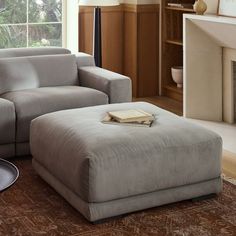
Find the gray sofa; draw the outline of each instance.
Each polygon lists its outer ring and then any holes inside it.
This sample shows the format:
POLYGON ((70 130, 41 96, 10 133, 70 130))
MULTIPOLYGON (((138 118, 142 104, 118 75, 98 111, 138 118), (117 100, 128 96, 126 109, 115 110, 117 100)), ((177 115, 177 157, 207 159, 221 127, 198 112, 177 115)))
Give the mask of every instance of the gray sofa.
POLYGON ((30 48, 28 49, 4 49, 0 50, 0 158, 5 158, 13 156, 30 155, 29 144, 29 131, 31 120, 44 114, 61 110, 115 103, 130 102, 132 97, 131 92, 131 82, 129 78, 100 68, 96 67, 92 56, 82 53, 73 56, 69 50, 61 48, 30 48))

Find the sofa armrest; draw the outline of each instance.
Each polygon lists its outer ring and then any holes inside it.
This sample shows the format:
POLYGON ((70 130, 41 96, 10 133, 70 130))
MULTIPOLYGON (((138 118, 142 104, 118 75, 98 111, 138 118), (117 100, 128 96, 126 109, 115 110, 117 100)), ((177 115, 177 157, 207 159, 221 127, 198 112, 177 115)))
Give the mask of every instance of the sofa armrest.
POLYGON ((80 85, 84 87, 87 87, 95 89, 103 92, 108 95, 109 99, 109 103, 116 103, 131 102, 132 98, 132 88, 131 81, 128 77, 106 70, 98 67, 92 66, 94 67, 83 67, 79 68, 79 73, 80 85))
POLYGON ((5 99, 0 98, 0 145, 3 144, 7 144, 14 143, 15 141, 15 119, 15 108, 13 103, 12 102, 5 99))
POLYGON ((94 57, 88 54, 84 53, 81 53, 81 52, 77 54, 76 55, 77 64, 78 68, 88 66, 95 66, 95 62, 94 57))

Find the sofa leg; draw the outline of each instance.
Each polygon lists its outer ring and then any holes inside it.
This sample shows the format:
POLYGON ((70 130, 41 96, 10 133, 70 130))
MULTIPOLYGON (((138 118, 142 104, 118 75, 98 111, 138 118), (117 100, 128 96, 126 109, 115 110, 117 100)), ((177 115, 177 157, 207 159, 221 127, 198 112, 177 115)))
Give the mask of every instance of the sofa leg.
POLYGON ((214 193, 212 194, 207 195, 199 197, 198 197, 191 199, 192 202, 196 202, 206 200, 213 198, 214 198, 218 195, 214 193))

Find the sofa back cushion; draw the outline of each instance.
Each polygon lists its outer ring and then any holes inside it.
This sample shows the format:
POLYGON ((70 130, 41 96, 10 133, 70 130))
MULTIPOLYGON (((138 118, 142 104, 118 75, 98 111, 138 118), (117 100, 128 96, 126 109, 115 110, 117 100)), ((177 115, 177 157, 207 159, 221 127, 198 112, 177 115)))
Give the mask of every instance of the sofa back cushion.
POLYGON ((42 47, 38 48, 19 48, 1 49, 0 52, 0 58, 15 57, 20 57, 33 56, 46 55, 65 54, 71 54, 71 51, 67 49, 58 47, 42 47))
POLYGON ((6 58, 0 60, 0 94, 7 92, 19 90, 29 89, 41 87, 59 86, 74 85, 79 85, 78 77, 78 73, 75 55, 68 54, 70 55, 54 55, 26 57, 6 58))

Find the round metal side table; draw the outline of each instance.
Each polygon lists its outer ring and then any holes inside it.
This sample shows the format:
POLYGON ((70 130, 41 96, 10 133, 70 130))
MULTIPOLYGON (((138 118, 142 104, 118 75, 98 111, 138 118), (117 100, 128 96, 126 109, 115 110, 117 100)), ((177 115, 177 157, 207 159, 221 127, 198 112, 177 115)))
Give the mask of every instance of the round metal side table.
POLYGON ((0 192, 2 192, 9 188, 10 187, 15 183, 19 176, 19 171, 17 167, 15 165, 8 161, 3 159, 0 159, 0 192))

